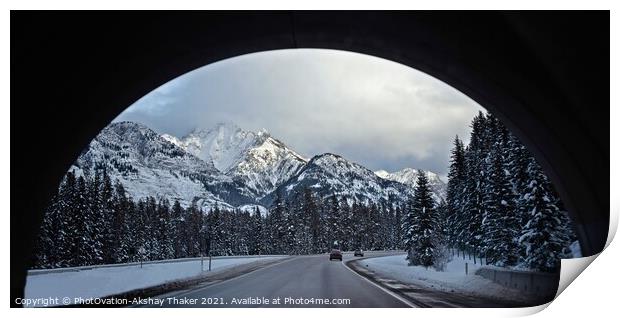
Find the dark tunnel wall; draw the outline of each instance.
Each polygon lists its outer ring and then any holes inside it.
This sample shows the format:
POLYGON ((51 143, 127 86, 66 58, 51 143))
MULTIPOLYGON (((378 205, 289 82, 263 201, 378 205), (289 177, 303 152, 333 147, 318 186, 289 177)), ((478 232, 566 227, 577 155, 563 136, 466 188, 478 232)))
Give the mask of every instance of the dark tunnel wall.
POLYGON ((219 60, 247 53, 284 48, 327 48, 359 52, 392 60, 421 70, 459 89, 502 120, 528 147, 551 178, 576 224, 584 256, 601 252, 606 240, 609 217, 609 12, 394 12, 130 12, 36 12, 12 11, 11 16, 11 275, 11 298, 22 296, 26 271, 30 267, 31 252, 44 209, 67 169, 93 137, 125 108, 158 86, 191 70, 219 60))

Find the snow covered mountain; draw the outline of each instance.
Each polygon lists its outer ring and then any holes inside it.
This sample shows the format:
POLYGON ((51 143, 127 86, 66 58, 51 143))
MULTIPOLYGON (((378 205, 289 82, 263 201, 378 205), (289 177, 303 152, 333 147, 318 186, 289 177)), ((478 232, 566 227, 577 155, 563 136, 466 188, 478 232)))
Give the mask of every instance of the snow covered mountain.
POLYGON ((288 148, 281 142, 269 136, 260 146, 249 149, 243 160, 229 171, 228 175, 232 177, 236 181, 244 184, 259 199, 270 193, 280 185, 288 180, 306 165, 307 160, 288 148))
POLYGON ((267 133, 263 131, 257 133, 245 131, 231 123, 218 123, 213 129, 195 129, 187 135, 180 139, 169 135, 161 135, 167 140, 173 143, 199 158, 205 161, 213 162, 214 166, 220 171, 224 173, 240 162, 249 149, 258 145, 266 138, 267 133))
POLYGON ((206 209, 216 204, 223 207, 229 207, 245 203, 253 203, 254 199, 243 195, 244 187, 219 171, 211 161, 202 160, 175 145, 144 125, 132 122, 118 122, 111 124, 101 131, 97 136, 82 153, 72 168, 78 172, 89 171, 105 168, 111 178, 119 180, 130 195, 136 199, 152 196, 172 200, 178 199, 183 205, 187 206, 194 202, 206 209))
MULTIPOLYGON (((346 198, 349 203, 356 202, 372 202, 377 203, 383 200, 387 200, 391 195, 397 201, 402 201, 413 195, 413 187, 409 184, 400 181, 383 178, 372 171, 356 163, 350 161, 338 155, 327 153, 313 157, 303 169, 281 186, 269 196, 265 198, 264 202, 267 206, 274 200, 277 192, 285 198, 302 192, 305 188, 309 188, 323 198, 334 194, 340 197, 346 198)), ((444 197, 439 193, 434 193, 435 198, 438 202, 444 197)))
MULTIPOLYGON (((195 130, 181 139, 168 135, 160 135, 144 125, 132 122, 114 122, 101 131, 80 156, 72 168, 79 173, 105 168, 113 180, 118 179, 133 198, 138 199, 150 196, 180 201, 185 207, 195 202, 205 210, 215 206, 252 211, 258 207, 262 214, 273 201, 277 192, 287 196, 299 193, 308 187, 323 198, 333 194, 346 198, 350 202, 377 202, 388 199, 391 194, 396 200, 404 200, 413 194, 417 173, 413 168, 391 173, 380 171, 375 172, 335 154, 326 153, 307 160, 265 131, 253 132, 245 131, 232 124, 219 124, 211 129, 195 130)), ((445 198, 445 186, 435 173, 427 172, 436 202, 445 198)))
POLYGON ((212 129, 203 129, 195 130, 181 139, 166 135, 162 136, 167 140, 179 146, 202 160, 212 162, 217 169, 237 182, 245 185, 246 195, 258 198, 262 198, 299 171, 307 162, 307 160, 278 140, 274 138, 265 130, 254 132, 245 131, 231 123, 219 123, 212 129))
MULTIPOLYGON (((375 171, 376 175, 383 179, 399 182, 413 188, 417 185, 418 171, 417 169, 407 168, 392 173, 382 170, 375 171)), ((439 202, 442 199, 446 197, 447 193, 447 185, 440 179, 438 175, 434 173, 429 171, 425 171, 426 177, 427 177, 433 193, 435 201, 439 202)))

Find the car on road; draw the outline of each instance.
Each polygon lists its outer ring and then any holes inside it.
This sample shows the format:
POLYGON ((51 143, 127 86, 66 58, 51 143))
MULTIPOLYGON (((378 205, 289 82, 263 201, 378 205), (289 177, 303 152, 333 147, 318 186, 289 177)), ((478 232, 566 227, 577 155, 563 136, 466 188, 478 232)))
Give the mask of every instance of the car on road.
POLYGON ((332 249, 332 251, 330 253, 330 261, 334 259, 338 259, 338 260, 342 261, 342 254, 340 250, 336 249, 332 249))
POLYGON ((357 249, 354 253, 354 257, 355 256, 363 257, 364 255, 363 251, 360 248, 358 251, 357 249))

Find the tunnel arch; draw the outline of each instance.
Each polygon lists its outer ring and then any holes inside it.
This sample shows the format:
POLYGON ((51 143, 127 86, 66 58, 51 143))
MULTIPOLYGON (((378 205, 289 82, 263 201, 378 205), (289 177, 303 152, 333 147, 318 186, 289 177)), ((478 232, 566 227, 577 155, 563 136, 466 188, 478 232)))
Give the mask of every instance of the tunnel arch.
POLYGON ((608 112, 609 98, 609 14, 592 12, 584 16, 576 13, 548 14, 487 13, 367 12, 234 12, 116 13, 112 20, 104 13, 77 14, 12 12, 11 56, 12 110, 38 106, 37 114, 12 116, 15 125, 33 125, 46 133, 45 139, 28 146, 12 144, 12 156, 20 153, 19 165, 24 167, 42 164, 24 153, 45 152, 46 164, 38 174, 29 174, 22 180, 11 179, 11 197, 15 200, 31 197, 25 206, 11 206, 11 296, 22 294, 31 250, 46 205, 66 170, 95 135, 129 105, 159 86, 194 69, 228 58, 245 54, 279 49, 304 48, 336 49, 371 55, 403 64, 431 75, 464 93, 501 120, 528 148, 551 178, 576 225, 584 256, 600 252, 606 243, 609 221, 609 139, 608 112), (34 188, 27 193, 25 183, 34 188), (30 93, 34 85, 39 94, 30 93), (574 25, 575 18, 585 23, 574 25))

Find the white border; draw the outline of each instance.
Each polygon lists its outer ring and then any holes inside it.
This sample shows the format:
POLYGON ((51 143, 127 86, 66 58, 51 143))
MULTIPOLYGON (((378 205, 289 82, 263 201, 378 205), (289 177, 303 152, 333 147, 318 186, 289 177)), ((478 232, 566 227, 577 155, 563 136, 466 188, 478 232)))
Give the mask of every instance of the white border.
POLYGON ((493 10, 554 9, 577 10, 589 9, 608 10, 616 6, 613 0, 591 0, 587 1, 579 0, 548 1, 532 0, 505 0, 501 1, 485 0, 470 0, 466 1, 458 0, 414 1, 402 0, 381 1, 369 0, 343 0, 339 1, 327 0, 301 0, 296 1, 276 0, 265 0, 261 1, 249 0, 208 1, 200 0, 178 0, 174 1, 162 0, 146 0, 138 1, 116 0, 99 1, 61 0, 52 1, 44 0, 29 0, 25 1, 13 0, 5 0, 7 9, 31 10, 36 9, 55 10, 110 9, 137 10, 141 9, 162 10, 315 10, 493 10))
MULTIPOLYGON (((528 0, 514 1, 469 0, 423 1, 378 1, 374 0, 338 1, 329 0, 297 1, 248 0, 242 1, 158 0, 144 1, 110 0, 103 2, 71 0, 50 0, 21 1, 9 0, 1 3, 5 10, 0 17, 3 63, 1 67, 3 80, 0 90, 4 102, 0 108, 0 135, 3 152, 0 156, 0 201, 8 218, 10 207, 10 97, 9 93, 10 87, 10 22, 9 9, 297 9, 600 9, 611 10, 611 88, 611 126, 611 163, 619 163, 620 107, 618 100, 618 62, 613 58, 618 56, 618 16, 617 11, 620 1, 579 1, 575 0, 553 1, 528 0)), ((288 317, 311 317, 327 314, 336 314, 340 316, 373 316, 378 315, 410 317, 419 314, 440 317, 500 317, 533 313, 545 307, 520 310, 490 309, 281 309, 156 309, 145 312, 140 309, 99 310, 95 309, 62 309, 41 311, 8 308, 9 290, 9 221, 1 223, 3 240, 1 254, 6 256, 0 264, 3 274, 2 295, 5 315, 18 316, 82 317, 85 313, 93 318, 114 315, 140 316, 146 314, 150 317, 193 316, 203 317, 207 314, 212 317, 247 316, 254 318, 279 316, 288 317)), ((607 316, 617 310, 617 295, 619 283, 617 264, 620 260, 620 249, 617 242, 612 242, 593 264, 586 270, 545 310, 539 313, 539 317, 607 316)), ((619 166, 611 164, 611 194, 612 219, 617 221, 620 208, 619 166)), ((36 129, 35 127, 19 127, 15 132, 20 130, 36 129)))

